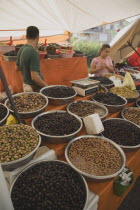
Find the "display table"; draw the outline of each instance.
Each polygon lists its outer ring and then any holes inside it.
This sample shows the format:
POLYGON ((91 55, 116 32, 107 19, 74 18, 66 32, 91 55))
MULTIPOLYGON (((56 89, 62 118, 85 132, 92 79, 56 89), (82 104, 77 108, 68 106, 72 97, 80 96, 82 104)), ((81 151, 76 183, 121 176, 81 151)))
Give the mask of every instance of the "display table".
MULTIPOLYGON (((45 82, 49 85, 64 85, 71 86, 71 82, 70 81, 84 78, 88 76, 88 72, 87 63, 86 57, 72 57, 74 58, 70 58, 48 59, 41 59, 40 61, 40 65, 41 71, 44 77, 45 82)), ((3 60, 2 56, 0 56, 0 65, 4 73, 8 83, 8 85, 12 85, 14 93, 23 92, 22 83, 22 76, 20 71, 16 71, 15 68, 16 63, 15 61, 11 62, 7 62, 3 60)), ((0 91, 3 91, 3 87, 1 81, 0 82, 0 91)))
MULTIPOLYGON (((89 188, 92 191, 99 195, 99 199, 98 210, 117 210, 117 209, 121 202, 124 198, 133 185, 132 185, 126 193, 121 197, 116 196, 113 191, 113 185, 114 179, 111 179, 105 182, 101 182, 87 181, 89 188)), ((140 149, 133 151, 125 152, 127 162, 126 165, 134 172, 134 176, 135 180, 140 174, 140 149)), ((46 142, 43 142, 43 144, 52 149, 55 151, 58 157, 58 159, 65 161, 66 161, 65 158, 64 154, 65 148, 67 144, 50 144, 46 142)), ((45 111, 56 110, 66 110, 67 105, 58 106, 54 106, 48 105, 45 111)), ((116 112, 118 113, 111 113, 105 118, 110 118, 121 117, 120 112, 116 112)), ((76 97, 76 100, 87 100, 91 98, 91 96, 88 96, 84 97, 76 97)), ((84 127, 83 128, 79 133, 78 136, 81 135, 85 135, 86 133, 86 131, 84 127)), ((30 125, 32 119, 30 119, 26 121, 28 125, 30 125)), ((126 107, 130 106, 134 106, 134 102, 130 104, 126 105, 126 107)))

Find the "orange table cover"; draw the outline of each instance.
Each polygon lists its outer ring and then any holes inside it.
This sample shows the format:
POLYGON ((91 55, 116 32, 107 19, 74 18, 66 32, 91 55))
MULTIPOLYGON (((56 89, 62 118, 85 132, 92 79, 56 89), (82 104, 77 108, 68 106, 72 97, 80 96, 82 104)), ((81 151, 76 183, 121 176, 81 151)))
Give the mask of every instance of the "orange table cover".
MULTIPOLYGON (((71 86, 71 82, 70 81, 84 78, 88 76, 88 72, 87 63, 86 57, 75 57, 71 58, 67 58, 51 59, 42 59, 40 60, 41 70, 42 74, 43 72, 44 79, 47 83, 49 85, 64 85, 71 86)), ((15 71, 15 61, 11 62, 7 62, 3 60, 2 56, 0 56, 0 64, 3 71, 7 80, 8 84, 12 86, 15 93, 21 92, 23 91, 22 84, 22 76, 20 71, 15 71)), ((0 91, 3 91, 3 87, 1 81, 0 82, 0 91)))

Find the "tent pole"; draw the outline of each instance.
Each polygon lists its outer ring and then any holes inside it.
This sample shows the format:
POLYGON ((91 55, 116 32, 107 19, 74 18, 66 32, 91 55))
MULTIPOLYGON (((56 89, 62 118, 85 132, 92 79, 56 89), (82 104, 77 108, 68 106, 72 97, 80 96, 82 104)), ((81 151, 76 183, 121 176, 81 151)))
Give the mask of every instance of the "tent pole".
POLYGON ((128 45, 134 50, 139 57, 140 57, 140 54, 138 52, 132 45, 129 41, 127 41, 128 45))
POLYGON ((19 115, 16 107, 12 97, 9 89, 7 83, 6 79, 1 68, 0 69, 0 77, 2 81, 4 87, 8 97, 11 105, 14 111, 15 115, 16 119, 17 117, 18 123, 22 123, 22 121, 19 115))

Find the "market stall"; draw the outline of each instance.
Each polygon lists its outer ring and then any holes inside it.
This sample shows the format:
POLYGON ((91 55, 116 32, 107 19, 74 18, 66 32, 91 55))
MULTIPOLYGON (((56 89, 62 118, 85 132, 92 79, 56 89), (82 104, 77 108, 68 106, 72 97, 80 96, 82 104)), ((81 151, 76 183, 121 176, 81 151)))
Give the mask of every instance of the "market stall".
MULTIPOLYGON (((101 209, 108 210, 117 209, 124 198, 128 192, 129 191, 130 191, 133 185, 131 185, 131 186, 127 192, 121 197, 118 196, 114 194, 113 185, 114 187, 114 179, 112 179, 105 181, 98 182, 89 180, 87 179, 88 186, 90 190, 90 191, 95 193, 99 196, 98 209, 99 210, 103 210, 101 209)), ((139 166, 140 162, 139 161, 140 149, 136 149, 138 150, 128 151, 125 152, 126 158, 126 165, 131 168, 132 172, 133 170, 135 180, 140 174, 139 166)), ((46 143, 44 140, 42 143, 51 149, 53 149, 56 153, 58 157, 59 160, 66 161, 64 153, 66 145, 68 144, 64 143, 58 144, 54 144, 46 143)), ((48 105, 45 110, 46 111, 59 110, 66 110, 67 105, 56 106, 48 105)), ((117 113, 111 113, 106 116, 106 119, 112 118, 121 117, 120 112, 115 112, 117 113)), ((91 95, 84 97, 76 97, 75 101, 76 100, 89 100, 91 99, 91 95)), ((78 134, 78 136, 85 135, 86 133, 86 131, 84 127, 78 134)), ((31 125, 32 118, 25 121, 29 125, 31 125)), ((134 102, 130 104, 126 105, 126 107, 130 106, 134 106, 134 102)))
MULTIPOLYGON (((130 191, 133 186, 133 184, 126 193, 121 197, 118 196, 114 194, 114 188, 113 190, 114 183, 114 179, 106 180, 108 181, 102 182, 88 181, 88 179, 87 178, 87 182, 90 190, 95 193, 99 196, 98 210, 108 210, 117 209, 124 198, 128 192, 129 191, 130 191)), ((132 172, 133 171, 135 179, 135 181, 140 174, 140 171, 139 166, 140 162, 139 162, 138 158, 140 154, 140 149, 136 149, 138 150, 131 151, 127 151, 125 152, 126 158, 126 165, 131 168, 132 172)), ((54 150, 58 156, 58 159, 66 161, 64 153, 65 149, 65 148, 67 144, 49 144, 44 141, 43 144, 54 150)), ((55 110, 66 110, 67 105, 55 106, 49 105, 46 107, 46 111, 55 110)), ((106 117, 106 119, 113 118, 119 118, 121 117, 121 113, 120 112, 116 112, 114 113, 109 113, 106 117)), ((76 97, 76 100, 89 100, 91 99, 91 95, 84 97, 76 97)), ((86 133, 86 131, 84 127, 78 134, 78 136, 85 135, 86 133)), ((125 106, 127 107, 131 106, 130 107, 135 105, 135 103, 131 103, 127 105, 125 106)), ((31 123, 31 119, 30 119, 26 121, 29 126, 31 123)))
MULTIPOLYGON (((43 74, 45 81, 49 85, 60 85, 58 84, 70 86, 71 85, 70 81, 84 78, 88 76, 88 72, 87 65, 86 57, 72 57, 74 58, 48 59, 41 59, 40 62, 41 67, 41 71, 43 74)), ((22 77, 21 72, 16 72, 15 69, 15 61, 11 62, 7 62, 3 60, 1 56, 0 57, 0 64, 3 71, 7 80, 8 84, 12 86, 15 93, 21 92, 23 91, 22 82, 22 77)), ((3 90, 2 85, 0 82, 0 88, 2 88, 1 91, 3 90)))
MULTIPOLYGON (((133 183, 129 188, 124 195, 120 197, 114 194, 114 178, 110 179, 98 181, 96 180, 90 180, 86 179, 90 192, 91 192, 95 193, 96 197, 96 202, 93 204, 96 209, 98 205, 98 210, 105 209, 103 210, 108 210, 117 209, 122 201, 126 195, 131 189, 133 185, 133 183), (99 197, 99 201, 98 203, 97 194, 99 197)), ((133 171, 134 175, 134 180, 138 179, 137 178, 140 174, 139 166, 140 162, 139 161, 140 150, 138 147, 137 149, 123 150, 125 151, 126 161, 126 166, 130 168, 133 171)), ((67 143, 61 143, 57 144, 53 143, 47 143, 47 141, 42 139, 42 145, 44 145, 53 150, 54 150, 59 160, 66 161, 66 158, 64 153, 67 145, 67 143)), ((46 103, 42 111, 55 111, 59 110, 66 111, 68 103, 68 102, 64 101, 62 102, 67 104, 57 105, 48 105, 48 101, 42 103, 46 103)), ((106 115, 105 119, 120 118, 121 118, 121 113, 119 110, 118 112, 108 113, 110 114, 106 115)), ((76 96, 75 101, 81 101, 89 100, 91 103, 92 95, 89 95, 84 97, 76 96)), ((23 118, 29 118, 29 119, 25 119, 27 125, 31 125, 32 119, 34 118, 30 118, 29 117, 34 116, 28 113, 28 114, 23 114, 23 118)), ((37 106, 41 105, 43 99, 37 99, 37 97, 32 95, 32 100, 31 106, 35 107, 32 104, 35 103, 33 100, 36 100, 38 105, 37 106)), ((78 132, 78 136, 86 135, 86 130, 84 126, 83 126, 82 130, 78 132)), ((135 106, 135 102, 125 105, 125 107, 131 107, 135 106)), ((20 107, 18 100, 17 102, 15 101, 16 104, 19 110, 19 105, 20 107)), ((20 95, 17 95, 18 98, 16 99, 21 101, 20 95)), ((54 94, 57 91, 58 87, 55 91, 55 92, 51 91, 51 94, 54 94)), ((11 109, 9 104, 6 101, 6 105, 11 109)), ((113 98, 114 103, 116 103, 120 100, 118 97, 118 101, 115 102, 113 98)), ((7 165, 3 165, 3 167, 10 167, 7 165)), ((49 94, 47 92, 41 93, 45 94, 49 94)), ((21 110, 26 109, 21 107, 21 110)), ((107 97, 112 97, 112 95, 111 95, 107 97)), ((68 91, 65 91, 65 95, 66 93, 68 91)), ((70 99, 73 101, 73 98, 70 99)), ((14 165, 11 167, 15 167, 14 165)), ((30 104, 27 105, 30 106, 30 104)), ((50 101, 50 96, 49 99, 50 101)), ((121 109, 123 108, 122 106, 121 109)))
MULTIPOLYGON (((2 145, 0 143, 0 160, 2 168, 10 190, 10 195, 15 209, 36 209, 51 209, 56 210, 60 209, 105 210, 113 210, 117 209, 120 203, 133 186, 130 182, 126 183, 130 186, 124 195, 120 197, 114 194, 114 180, 124 169, 125 165, 131 168, 134 174, 134 181, 140 174, 139 164, 140 146, 139 138, 140 127, 131 121, 136 119, 136 109, 123 111, 124 117, 129 117, 131 123, 123 119, 113 119, 122 117, 121 112, 124 107, 134 106, 139 94, 135 91, 122 88, 119 89, 112 87, 114 83, 110 79, 95 77, 87 79, 88 73, 86 57, 72 57, 74 53, 71 49, 63 49, 62 54, 69 51, 71 58, 48 59, 59 55, 56 53, 47 53, 47 58, 40 61, 41 68, 45 81, 49 85, 39 93, 23 93, 21 72, 15 71, 15 61, 5 61, 3 56, 0 56, 0 64, 9 85, 3 83, 8 96, 9 97, 4 104, 0 104, 0 133, 2 145), (89 118, 95 122, 91 125, 102 128, 100 132, 91 133, 101 135, 91 137, 87 136, 89 123, 89 118), (72 80, 84 79, 90 84, 84 86, 85 81, 80 81, 84 87, 80 89, 78 85, 72 88, 72 80), (78 142, 83 145, 73 149, 71 143, 78 142), (45 146, 46 151, 39 156, 37 155, 40 151, 42 145, 45 146), (7 86, 10 85, 16 95, 11 96, 7 86), (135 113, 135 118, 132 120, 132 111, 135 113), (134 102, 127 104, 129 99, 134 102), (81 95, 86 97, 77 96, 77 92, 81 95), (73 139, 78 136, 78 141, 73 139), (106 90, 111 91, 106 94, 106 90), (81 137, 81 135, 86 135, 86 137, 81 137), (111 135, 111 137, 106 137, 106 135, 111 135), (126 148, 131 150, 126 152, 126 148), (87 123, 84 122, 87 117, 87 123), (55 106, 51 104, 55 102, 55 106), (86 176, 82 176, 85 172, 86 176)), ((12 2, 2 1, 0 19, 1 17, 0 29, 1 33, 5 33, 7 38, 20 31, 24 35, 26 28, 30 25, 35 25, 47 35, 64 34, 66 30, 69 34, 78 32, 139 14, 139 2, 129 0, 126 8, 126 2, 119 1, 115 2, 108 0, 102 9, 101 6, 104 2, 103 0, 95 1, 89 0, 85 2, 59 0, 45 1, 19 1, 13 0, 12 2), (108 5, 110 5, 110 11, 107 17, 108 5), (14 13, 16 7, 18 12, 14 13), (93 8, 97 10, 93 12, 93 8)), ((0 207, 8 203, 9 193, 1 188, 2 194, 5 199, 1 200, 0 207), (8 195, 7 198, 4 193, 8 195)), ((46 56, 44 51, 39 53, 41 58, 46 56)), ((4 177, 0 176, 1 180, 0 187, 4 182, 4 177)), ((1 81, 0 82, 0 91, 4 91, 1 81)), ((0 169, 0 174, 4 174, 0 169)))

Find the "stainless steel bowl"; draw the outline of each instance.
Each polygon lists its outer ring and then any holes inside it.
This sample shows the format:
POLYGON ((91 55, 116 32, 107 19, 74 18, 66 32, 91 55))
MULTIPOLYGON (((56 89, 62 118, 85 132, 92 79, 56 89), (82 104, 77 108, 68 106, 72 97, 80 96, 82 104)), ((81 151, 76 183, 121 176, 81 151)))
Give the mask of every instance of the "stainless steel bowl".
MULTIPOLYGON (((12 191, 16 182, 21 175, 25 172, 29 170, 29 169, 34 167, 34 166, 43 162, 59 162, 64 164, 70 167, 71 167, 69 164, 63 161, 57 160, 49 161, 45 160, 41 160, 41 161, 36 162, 32 164, 31 164, 22 170, 18 176, 16 178, 11 186, 10 191, 10 196, 12 193, 12 191)), ((85 205, 84 206, 83 210, 87 210, 88 201, 89 197, 89 192, 87 184, 84 178, 84 177, 79 174, 78 173, 79 177, 83 183, 85 189, 84 189, 86 193, 85 205)))
MULTIPOLYGON (((72 102, 73 100, 74 102, 74 99, 77 94, 76 90, 71 87, 69 88, 72 88, 75 92, 75 94, 73 96, 65 98, 59 98, 49 97, 48 95, 49 103, 50 104, 56 106, 67 104, 72 102)), ((60 86, 60 87, 64 86, 62 87, 67 87, 69 86, 59 85, 50 85, 52 86, 45 87, 40 90, 40 93, 44 94, 43 93, 44 88, 45 89, 49 89, 50 88, 60 86)))
MULTIPOLYGON (((106 88, 110 88, 114 86, 113 82, 108 78, 106 79, 108 79, 113 83, 107 84, 103 84, 100 80, 100 84, 106 87, 106 88)), ((95 80, 93 76, 92 76, 88 78, 91 79, 93 78, 95 80)), ((97 81, 99 81, 98 79, 97 81)), ((106 77, 105 76, 105 78, 106 78, 106 77)))
POLYGON ((127 99, 121 96, 118 97, 120 97, 124 100, 124 104, 120 105, 110 105, 103 103, 101 103, 97 101, 94 99, 94 95, 90 98, 97 103, 104 105, 108 110, 109 113, 112 113, 121 111, 127 103, 127 99))
POLYGON ((72 115, 80 122, 80 128, 78 130, 71 134, 62 136, 58 136, 48 135, 41 132, 36 129, 34 124, 36 121, 40 116, 52 113, 64 113, 67 111, 56 110, 58 111, 51 111, 45 112, 37 116, 33 119, 31 124, 33 128, 37 130, 37 132, 41 135, 42 139, 43 140, 47 142, 48 143, 55 143, 53 144, 65 143, 69 142, 71 139, 75 137, 77 133, 81 130, 83 125, 82 121, 78 116, 71 114, 72 115))
MULTIPOLYGON (((105 114, 101 117, 99 118, 104 119, 108 114, 108 110, 105 106, 93 101, 85 100, 81 100, 84 102, 86 102, 97 105, 98 107, 103 109, 105 112, 105 114)), ((74 113, 70 111, 70 107, 72 104, 78 102, 77 101, 70 103, 67 107, 67 111, 71 114, 75 114, 76 115, 75 113, 74 113)), ((77 116, 81 118, 81 119, 85 118, 80 116, 77 115, 77 116)), ((94 114, 94 113, 93 112, 93 114, 94 114)), ((87 116, 88 116, 88 115, 87 114, 87 116)))
MULTIPOLYGON (((125 115, 125 111, 127 110, 131 110, 131 108, 136 109, 138 109, 140 112, 140 109, 137 107, 128 107, 124 109, 123 109, 121 113, 122 118, 128 121, 131 121, 127 119, 126 119, 124 115, 125 115)), ((138 126, 140 127, 139 124, 138 126)), ((133 122, 132 120, 131 122, 133 122)), ((135 124, 136 124, 136 123, 135 122, 135 124)))
MULTIPOLYGON (((42 94, 41 93, 33 92, 28 92, 26 93, 32 94, 36 94, 42 96, 42 98, 44 98, 46 102, 44 106, 42 108, 35 111, 29 112, 18 112, 21 118, 23 119, 27 119, 32 118, 43 112, 48 104, 48 98, 42 94)), ((21 95, 25 94, 25 92, 20 92, 22 93, 19 93, 12 95, 13 98, 21 95)), ((9 101, 9 100, 8 98, 5 102, 6 107, 7 105, 9 101)), ((15 112, 11 109, 9 109, 11 113, 13 113, 15 112)))
POLYGON ((115 143, 109 139, 105 138, 105 137, 90 135, 85 135, 78 137, 69 142, 65 150, 65 156, 67 161, 71 166, 72 167, 81 174, 87 178, 92 180, 99 181, 104 181, 108 179, 110 179, 116 176, 121 173, 121 172, 124 168, 126 163, 126 158, 124 153, 122 149, 115 143), (84 172, 79 169, 74 165, 71 162, 69 158, 69 154, 68 156, 70 146, 76 141, 82 138, 89 138, 87 137, 91 138, 95 138, 98 139, 96 138, 102 139, 108 142, 114 146, 119 152, 122 158, 122 167, 115 173, 110 175, 104 176, 98 176, 89 174, 84 172))
MULTIPOLYGON (((2 169, 5 171, 11 171, 22 166, 26 164, 32 160, 35 153, 39 147, 41 143, 41 138, 39 134, 38 137, 38 143, 35 149, 31 152, 25 156, 17 160, 8 162, 1 163, 2 169)), ((31 126, 25 125, 26 126, 30 127, 31 126)))
POLYGON ((126 98, 128 103, 131 103, 136 101, 140 95, 138 91, 135 90, 136 94, 137 92, 137 97, 130 98, 126 98))
POLYGON ((3 54, 4 55, 2 55, 4 60, 9 62, 14 61, 18 60, 17 59, 17 56, 7 56, 3 54))
MULTIPOLYGON (((138 149, 140 146, 140 144, 137 145, 133 146, 131 146, 119 145, 120 147, 126 151, 130 151, 138 149)), ((133 125, 134 125, 140 129, 140 127, 134 123, 130 121, 124 119, 118 118, 109 118, 111 119, 107 119, 103 121, 104 124, 105 121, 116 120, 120 120, 128 122, 132 124, 133 125)), ((104 137, 103 133, 102 134, 104 137)))
POLYGON ((0 126, 4 125, 6 122, 7 118, 9 114, 9 109, 7 108, 8 107, 3 104, 1 102, 0 105, 4 106, 7 110, 7 114, 5 116, 1 121, 0 119, 0 126))
POLYGON ((140 100, 139 98, 136 102, 137 107, 140 107, 140 105, 137 103, 140 102, 140 100))

